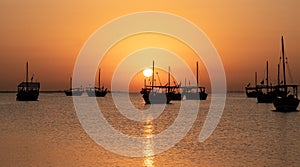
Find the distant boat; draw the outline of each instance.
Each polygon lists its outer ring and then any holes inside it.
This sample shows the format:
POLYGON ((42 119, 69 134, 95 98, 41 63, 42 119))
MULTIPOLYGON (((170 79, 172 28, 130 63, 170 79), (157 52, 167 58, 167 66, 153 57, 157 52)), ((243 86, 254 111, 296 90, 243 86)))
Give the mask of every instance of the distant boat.
POLYGON ((257 86, 257 72, 255 72, 255 85, 253 86, 252 87, 250 83, 245 87, 246 95, 247 97, 252 98, 256 98, 258 93, 257 88, 258 84, 257 86))
POLYGON ((174 84, 172 87, 171 84, 170 80, 171 76, 170 78, 171 74, 170 68, 169 66, 168 78, 167 91, 171 96, 172 94, 172 96, 171 100, 174 101, 178 101, 182 100, 181 90, 180 85, 182 84, 177 84, 174 78, 173 79, 174 84))
POLYGON ((72 77, 70 77, 70 88, 68 90, 64 90, 65 95, 68 96, 81 96, 83 94, 84 90, 81 88, 72 88, 72 77))
POLYGON ((152 77, 151 86, 147 86, 145 81, 144 89, 143 87, 142 90, 139 92, 144 96, 142 96, 146 104, 169 104, 173 97, 173 92, 170 91, 170 86, 168 86, 169 84, 165 86, 158 86, 154 85, 154 60, 153 63, 152 69, 153 73, 152 77))
POLYGON ((206 100, 208 95, 206 92, 206 91, 205 87, 203 87, 199 86, 198 71, 198 62, 196 62, 196 69, 197 85, 195 86, 187 86, 181 87, 182 89, 182 99, 184 96, 186 100, 206 100))
POLYGON ((298 85, 287 85, 286 83, 285 64, 284 46, 284 42, 283 35, 281 39, 282 49, 282 56, 283 74, 283 85, 277 85, 278 89, 282 88, 284 92, 276 97, 273 101, 273 104, 276 109, 276 111, 288 112, 289 111, 296 111, 299 104, 299 101, 297 91, 298 85))
POLYGON ((28 82, 28 61, 26 64, 26 80, 25 82, 21 82, 18 86, 18 88, 16 100, 19 101, 37 101, 38 99, 39 94, 40 84, 39 82, 33 82, 33 77, 32 77, 30 82, 28 82))
POLYGON ((272 103, 275 98, 277 93, 276 94, 276 89, 274 89, 275 87, 269 85, 269 75, 268 60, 266 63, 266 85, 257 86, 257 102, 260 103, 272 103))
POLYGON ((86 91, 89 97, 104 97, 108 92, 107 88, 104 88, 104 86, 100 87, 100 81, 101 69, 99 69, 98 83, 98 87, 88 88, 86 91))

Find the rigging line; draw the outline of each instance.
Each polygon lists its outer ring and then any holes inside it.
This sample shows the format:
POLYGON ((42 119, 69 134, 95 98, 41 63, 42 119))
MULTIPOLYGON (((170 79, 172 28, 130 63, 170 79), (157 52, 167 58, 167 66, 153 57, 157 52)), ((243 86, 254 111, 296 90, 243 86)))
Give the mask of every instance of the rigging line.
MULTIPOLYGON (((173 75, 172 74, 170 69, 170 75, 172 79, 175 86, 177 85, 177 82, 173 75)), ((171 83, 170 82, 170 84, 171 84, 171 83)))
POLYGON ((290 78, 291 83, 293 83, 293 80, 291 71, 288 61, 287 57, 286 60, 286 61, 288 72, 288 74, 290 78))
POLYGON ((177 86, 177 80, 173 77, 175 76, 171 75, 174 85, 177 86))
POLYGON ((268 83, 269 81, 269 86, 272 86, 272 79, 269 71, 268 80, 269 80, 268 83))
POLYGON ((282 73, 280 71, 281 67, 281 64, 282 60, 281 62, 282 57, 282 53, 280 49, 280 55, 278 65, 279 70, 278 68, 279 72, 279 78, 278 77, 279 83, 283 82, 279 79, 281 78, 282 78, 282 73))
POLYGON ((161 86, 162 86, 160 78, 158 72, 156 72, 160 85, 161 86))
POLYGON ((263 72, 264 70, 262 79, 259 83, 262 85, 264 85, 266 80, 266 68, 264 66, 264 68, 263 72))

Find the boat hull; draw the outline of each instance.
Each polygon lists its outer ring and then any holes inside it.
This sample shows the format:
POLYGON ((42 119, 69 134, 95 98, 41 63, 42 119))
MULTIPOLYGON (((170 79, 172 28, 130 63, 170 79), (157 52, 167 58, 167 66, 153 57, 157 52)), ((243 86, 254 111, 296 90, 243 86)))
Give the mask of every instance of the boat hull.
POLYGON ((90 90, 88 90, 86 91, 89 97, 105 97, 107 93, 108 92, 104 90, 104 91, 90 90))
POLYGON ((250 92, 246 92, 246 96, 250 98, 256 98, 258 93, 256 92, 258 91, 254 91, 250 92))
POLYGON ((250 98, 256 98, 259 94, 258 89, 257 91, 257 87, 245 87, 246 96, 250 98))
POLYGON ((158 93, 144 92, 146 93, 141 93, 144 95, 142 96, 146 104, 169 104, 172 99, 173 93, 158 93))
POLYGON ((206 100, 208 95, 207 93, 203 92, 197 92, 199 93, 196 92, 194 93, 185 93, 184 95, 186 98, 186 100, 206 100))
POLYGON ((21 91, 23 92, 18 92, 16 96, 17 96, 16 99, 18 101, 36 101, 38 100, 39 92, 40 91, 21 91))
POLYGON ((75 91, 69 90, 65 90, 64 92, 66 96, 81 96, 83 93, 83 91, 75 91))
POLYGON ((275 98, 275 95, 271 93, 260 93, 262 94, 258 94, 257 97, 257 102, 260 103, 272 103, 275 98))
POLYGON ((173 93, 172 100, 177 101, 178 101, 182 100, 183 95, 182 97, 181 93, 173 93))
POLYGON ((297 111, 297 108, 299 104, 299 100, 298 98, 290 97, 286 97, 282 98, 278 98, 274 99, 273 104, 276 109, 276 111, 288 112, 289 111, 297 111))

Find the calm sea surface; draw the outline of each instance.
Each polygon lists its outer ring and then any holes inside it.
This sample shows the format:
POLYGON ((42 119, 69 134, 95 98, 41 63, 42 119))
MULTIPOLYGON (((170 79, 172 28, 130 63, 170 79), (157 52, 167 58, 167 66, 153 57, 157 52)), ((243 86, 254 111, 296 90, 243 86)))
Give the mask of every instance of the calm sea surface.
MULTIPOLYGON (((21 102, 15 101, 15 93, 1 93, 0 98, 0 126, 1 130, 0 141, 0 166, 158 166, 273 166, 300 166, 300 112, 281 113, 271 111, 274 109, 272 104, 257 104, 255 99, 247 99, 243 93, 233 93, 227 95, 226 106, 218 126, 210 137, 202 143, 198 142, 198 138, 209 109, 210 99, 200 102, 197 118, 187 135, 174 146, 166 151, 153 156, 148 156, 137 158, 122 156, 112 153, 94 142, 84 130, 78 120, 74 107, 72 97, 67 97, 61 93, 41 93, 38 102, 21 102)), ((104 98, 97 98, 98 103, 105 118, 115 129, 127 135, 134 136, 156 135, 171 125, 178 115, 180 102, 174 102, 166 106, 164 112, 154 121, 145 123, 130 120, 120 114, 114 105, 111 94, 109 94, 104 98)), ((150 107, 144 104, 140 94, 131 94, 130 98, 135 107, 142 110, 150 107)), ((123 142, 116 138, 110 138, 112 143, 123 142)), ((121 92, 118 96, 125 96, 121 92)))

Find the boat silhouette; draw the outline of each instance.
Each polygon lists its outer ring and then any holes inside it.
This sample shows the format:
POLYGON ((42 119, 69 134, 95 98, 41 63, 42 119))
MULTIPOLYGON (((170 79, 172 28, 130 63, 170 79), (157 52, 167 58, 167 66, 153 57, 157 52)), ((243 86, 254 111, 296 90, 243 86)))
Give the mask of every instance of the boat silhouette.
POLYGON ((70 77, 70 88, 68 90, 64 90, 65 95, 68 96, 81 96, 82 95, 84 91, 83 88, 72 88, 72 77, 70 77))
MULTIPOLYGON (((268 61, 266 61, 266 77, 265 82, 266 80, 266 85, 261 85, 257 86, 257 102, 260 103, 272 103, 275 98, 277 94, 275 87, 269 84, 269 70, 268 61)), ((261 81, 264 82, 264 81, 265 80, 261 81)))
POLYGON ((281 47, 282 57, 283 75, 283 84, 281 85, 277 84, 279 85, 276 86, 278 90, 282 88, 284 93, 279 94, 273 101, 273 104, 276 109, 276 111, 285 112, 292 111, 296 111, 299 104, 299 101, 297 91, 298 85, 291 85, 293 84, 288 85, 286 82, 285 66, 286 62, 284 50, 284 40, 282 35, 281 40, 281 47))
POLYGON ((253 86, 252 87, 250 83, 248 83, 248 84, 245 88, 246 96, 250 98, 256 98, 258 93, 257 88, 258 90, 257 77, 257 72, 255 72, 255 85, 253 86))
POLYGON ((167 93, 168 91, 169 93, 169 94, 173 96, 171 97, 172 101, 178 101, 182 100, 181 89, 181 84, 177 84, 176 80, 172 77, 173 79, 174 85, 171 86, 170 77, 171 79, 171 71, 169 66, 168 77, 167 93))
POLYGON ((199 86, 198 68, 198 62, 196 62, 196 74, 197 84, 194 86, 187 86, 181 87, 182 91, 182 98, 186 97, 184 98, 187 100, 206 100, 208 95, 206 92, 206 91, 205 87, 201 86, 199 86))
POLYGON ((21 82, 18 86, 17 95, 16 100, 19 101, 37 101, 38 99, 40 86, 40 82, 33 82, 33 75, 30 82, 28 80, 28 62, 26 62, 26 78, 25 82, 21 82))
POLYGON ((161 85, 154 85, 154 76, 155 72, 154 65, 154 60, 153 62, 152 69, 153 73, 152 76, 151 85, 146 85, 146 81, 145 80, 144 87, 140 92, 143 96, 142 96, 146 104, 168 104, 172 100, 174 92, 170 91, 171 89, 169 82, 168 84, 163 86, 161 85))
POLYGON ((87 90, 86 91, 89 97, 104 97, 108 92, 107 88, 104 88, 104 86, 100 87, 100 83, 101 79, 100 80, 101 74, 101 69, 99 69, 98 78, 98 87, 91 87, 87 88, 87 90))

